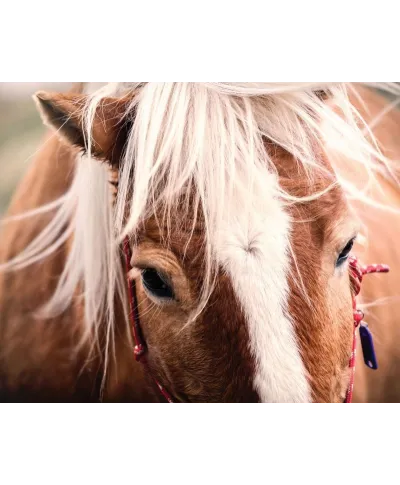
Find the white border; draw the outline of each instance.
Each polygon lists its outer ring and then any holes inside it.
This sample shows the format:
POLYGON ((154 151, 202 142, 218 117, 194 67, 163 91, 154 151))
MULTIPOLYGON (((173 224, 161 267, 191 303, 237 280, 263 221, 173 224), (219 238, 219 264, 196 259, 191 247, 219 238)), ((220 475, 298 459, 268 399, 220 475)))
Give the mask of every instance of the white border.
POLYGON ((270 81, 315 79, 326 80, 382 80, 399 79, 400 70, 399 55, 398 21, 393 2, 337 1, 333 2, 301 1, 257 2, 253 1, 189 2, 173 0, 165 2, 151 0, 140 2, 133 0, 108 4, 70 0, 64 4, 38 0, 32 2, 19 0, 2 4, 2 28, 0 32, 1 60, 1 80, 6 81, 62 81, 81 80, 101 82, 140 79, 194 79, 210 81, 214 79, 266 79, 270 81))
POLYGON ((266 405, 253 406, 205 405, 158 406, 154 405, 98 406, 2 405, 0 422, 1 430, 2 483, 9 485, 18 484, 62 485, 67 484, 131 484, 240 485, 271 484, 309 484, 396 483, 398 474, 396 440, 399 432, 398 407, 378 406, 266 405))

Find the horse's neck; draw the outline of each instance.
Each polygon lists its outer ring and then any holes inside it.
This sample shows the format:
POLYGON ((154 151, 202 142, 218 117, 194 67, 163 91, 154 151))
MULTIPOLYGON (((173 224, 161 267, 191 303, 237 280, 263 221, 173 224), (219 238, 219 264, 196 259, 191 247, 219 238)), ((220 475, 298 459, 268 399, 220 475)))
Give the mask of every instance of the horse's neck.
MULTIPOLYGON (((57 282, 64 267, 69 247, 68 241, 56 253, 40 262, 25 269, 0 275, 0 400, 43 400, 47 401, 94 400, 104 399, 114 401, 152 401, 152 395, 148 393, 141 366, 134 362, 132 349, 128 345, 129 339, 124 328, 116 329, 115 342, 116 360, 111 359, 108 366, 107 381, 103 395, 101 389, 104 374, 103 361, 90 347, 78 347, 83 327, 82 301, 76 302, 60 316, 50 320, 37 318, 37 310, 49 301, 55 290, 57 282)), ((75 153, 52 136, 45 141, 27 174, 16 192, 7 216, 17 215, 56 200, 67 191, 72 181, 76 160, 75 153)), ((20 254, 46 226, 54 214, 51 213, 7 224, 3 227, 0 242, 0 263, 5 262, 20 254)), ((116 320, 123 327, 123 319, 117 316, 116 320)))
MULTIPOLYGON (((80 331, 79 310, 75 305, 54 320, 42 320, 34 313, 51 298, 65 262, 67 248, 65 244, 59 251, 46 259, 25 269, 0 275, 0 394, 3 399, 22 400, 60 400, 81 399, 77 395, 86 394, 85 399, 91 399, 94 381, 90 376, 90 369, 82 372, 82 350, 77 353, 74 343, 80 331)), ((55 200, 66 192, 71 182, 74 170, 74 154, 53 136, 48 138, 42 147, 15 195, 7 216, 19 214, 55 200)), ((0 262, 6 262, 18 255, 46 226, 53 214, 48 214, 6 224, 2 229, 0 249, 0 262)))

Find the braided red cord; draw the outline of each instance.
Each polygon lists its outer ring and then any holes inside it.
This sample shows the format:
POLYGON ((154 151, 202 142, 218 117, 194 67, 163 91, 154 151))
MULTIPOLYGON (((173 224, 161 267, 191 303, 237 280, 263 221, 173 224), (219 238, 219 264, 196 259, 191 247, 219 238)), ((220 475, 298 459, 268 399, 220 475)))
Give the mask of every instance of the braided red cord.
POLYGON ((142 336, 140 324, 140 318, 138 310, 138 305, 136 287, 135 281, 130 278, 132 253, 130 247, 129 239, 127 237, 124 242, 124 249, 126 264, 126 271, 128 284, 130 308, 130 312, 132 332, 135 344, 134 353, 136 361, 144 365, 162 395, 168 403, 174 403, 174 402, 171 396, 168 392, 153 375, 151 371, 146 358, 147 348, 142 336))
POLYGON ((357 298, 360 293, 362 284, 363 278, 366 275, 378 273, 388 273, 390 270, 389 266, 385 265, 379 265, 377 264, 365 266, 360 265, 356 257, 351 257, 349 260, 352 285, 354 294, 353 301, 354 329, 354 333, 352 353, 349 366, 351 374, 350 381, 350 385, 346 397, 346 403, 351 403, 353 399, 356 364, 357 340, 356 335, 356 331, 363 322, 364 318, 363 312, 357 308, 357 298))

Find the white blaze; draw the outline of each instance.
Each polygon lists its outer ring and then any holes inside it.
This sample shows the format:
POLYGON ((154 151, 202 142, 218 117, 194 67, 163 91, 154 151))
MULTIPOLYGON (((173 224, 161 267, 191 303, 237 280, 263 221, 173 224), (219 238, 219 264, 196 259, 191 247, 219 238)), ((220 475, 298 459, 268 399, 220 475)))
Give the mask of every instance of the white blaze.
POLYGON ((216 257, 231 279, 236 294, 246 318, 249 332, 251 350, 256 364, 254 380, 254 386, 262 402, 283 403, 298 402, 310 402, 310 391, 303 362, 300 355, 293 323, 288 316, 288 275, 290 271, 289 247, 291 226, 289 217, 276 196, 277 190, 277 178, 266 170, 261 169, 253 194, 247 194, 247 201, 237 193, 233 199, 234 207, 224 220, 224 228, 217 238, 215 245, 216 257))

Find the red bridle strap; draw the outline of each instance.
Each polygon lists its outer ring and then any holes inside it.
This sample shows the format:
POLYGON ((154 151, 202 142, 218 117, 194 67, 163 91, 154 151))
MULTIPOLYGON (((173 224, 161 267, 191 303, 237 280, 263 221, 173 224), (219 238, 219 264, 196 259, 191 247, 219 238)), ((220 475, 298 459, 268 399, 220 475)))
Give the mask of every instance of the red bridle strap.
POLYGON ((350 373, 351 371, 350 385, 346 397, 346 403, 351 403, 353 399, 354 383, 355 379, 356 361, 357 338, 356 333, 357 329, 363 324, 364 316, 363 312, 357 308, 357 298, 360 293, 363 279, 363 276, 376 273, 388 273, 390 270, 387 265, 377 265, 377 264, 366 266, 361 266, 356 257, 351 257, 349 261, 350 267, 350 271, 353 293, 354 335, 352 353, 350 361, 350 373))
POLYGON ((143 339, 140 323, 140 318, 138 308, 137 294, 135 281, 130 276, 132 268, 131 264, 132 256, 132 252, 130 246, 129 238, 126 238, 124 242, 124 251, 126 263, 126 271, 128 286, 130 306, 130 313, 132 332, 135 346, 134 353, 136 361, 144 365, 162 395, 168 403, 174 403, 174 401, 168 392, 153 375, 150 368, 146 357, 147 351, 147 347, 143 339))

